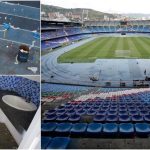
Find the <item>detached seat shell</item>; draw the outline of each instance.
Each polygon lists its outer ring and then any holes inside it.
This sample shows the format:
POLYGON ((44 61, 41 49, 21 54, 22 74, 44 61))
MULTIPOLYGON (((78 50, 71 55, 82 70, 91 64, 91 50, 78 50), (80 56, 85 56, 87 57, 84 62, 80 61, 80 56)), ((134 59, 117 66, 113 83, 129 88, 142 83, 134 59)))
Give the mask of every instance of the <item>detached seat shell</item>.
POLYGON ((70 141, 70 138, 66 137, 57 137, 53 138, 49 144, 48 143, 47 149, 67 149, 67 147, 70 141))
POLYGON ((50 145, 52 138, 48 137, 43 137, 45 136, 41 137, 41 149, 46 149, 49 143, 50 145))

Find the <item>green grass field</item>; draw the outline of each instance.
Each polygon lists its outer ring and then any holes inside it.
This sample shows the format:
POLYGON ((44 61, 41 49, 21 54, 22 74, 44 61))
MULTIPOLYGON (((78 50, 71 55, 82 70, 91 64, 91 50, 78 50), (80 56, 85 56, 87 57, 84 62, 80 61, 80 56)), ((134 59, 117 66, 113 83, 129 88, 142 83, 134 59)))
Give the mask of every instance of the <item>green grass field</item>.
POLYGON ((58 62, 61 63, 76 62, 74 63, 81 62, 93 62, 97 59, 102 59, 107 58, 105 59, 112 58, 144 58, 142 59, 150 58, 150 38, 146 37, 101 37, 94 39, 94 40, 80 46, 70 51, 65 53, 58 58, 58 62))

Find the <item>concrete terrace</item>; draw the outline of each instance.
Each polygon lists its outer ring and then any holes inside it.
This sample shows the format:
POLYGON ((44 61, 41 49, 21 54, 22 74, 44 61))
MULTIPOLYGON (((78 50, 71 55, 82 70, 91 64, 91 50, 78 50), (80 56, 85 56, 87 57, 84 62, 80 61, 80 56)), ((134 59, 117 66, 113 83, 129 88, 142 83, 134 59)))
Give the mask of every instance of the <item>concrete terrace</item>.
POLYGON ((0 43, 1 47, 0 49, 1 53, 0 57, 1 61, 0 65, 1 69, 0 73, 3 74, 21 74, 19 75, 28 74, 39 74, 40 72, 40 39, 35 38, 34 36, 34 32, 38 32, 40 28, 40 9, 35 7, 23 5, 24 4, 19 4, 4 2, 0 2, 0 43), (21 63, 15 64, 17 55, 19 50, 19 46, 22 44, 25 44, 29 46, 29 47, 33 46, 32 47, 29 54, 29 59, 27 63, 21 63), (2 25, 3 23, 7 23, 11 26, 8 30, 4 32, 5 29, 4 29, 2 25), (27 68, 29 67, 36 67, 37 71, 35 72, 32 71, 27 68))
POLYGON ((18 146, 13 137, 12 136, 4 123, 0 123, 0 149, 17 149, 18 147, 18 146))
POLYGON ((25 18, 29 18, 35 20, 39 20, 40 18, 40 12, 39 14, 40 9, 38 8, 28 6, 15 4, 13 3, 4 2, 0 2, 0 12, 4 14, 10 14, 14 16, 19 16, 25 18))

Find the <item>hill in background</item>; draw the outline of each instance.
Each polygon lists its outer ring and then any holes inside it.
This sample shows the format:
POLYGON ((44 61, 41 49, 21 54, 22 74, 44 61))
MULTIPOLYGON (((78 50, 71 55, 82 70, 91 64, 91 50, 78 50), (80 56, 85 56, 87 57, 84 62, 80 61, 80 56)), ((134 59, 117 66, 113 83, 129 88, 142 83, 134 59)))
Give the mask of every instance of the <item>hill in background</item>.
POLYGON ((41 11, 46 13, 44 14, 48 16, 48 14, 53 13, 59 12, 59 13, 64 15, 66 17, 71 20, 74 18, 75 19, 79 19, 79 17, 81 21, 82 18, 82 14, 84 18, 84 19, 91 20, 101 20, 105 18, 106 19, 112 19, 116 18, 117 15, 109 14, 110 13, 105 13, 91 9, 81 8, 70 8, 72 9, 65 8, 49 5, 43 5, 42 3, 41 10, 41 11))

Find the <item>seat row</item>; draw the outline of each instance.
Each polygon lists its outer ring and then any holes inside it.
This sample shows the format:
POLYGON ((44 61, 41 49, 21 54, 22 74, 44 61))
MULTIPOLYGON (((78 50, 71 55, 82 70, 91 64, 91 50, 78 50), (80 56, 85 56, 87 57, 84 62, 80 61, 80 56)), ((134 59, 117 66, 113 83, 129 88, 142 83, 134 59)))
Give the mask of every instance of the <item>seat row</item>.
POLYGON ((101 103, 104 104, 102 103, 107 104, 123 104, 121 103, 127 104, 131 104, 144 103, 142 104, 150 103, 150 100, 113 100, 99 99, 100 100, 94 99, 88 99, 84 101, 81 100, 68 102, 63 105, 68 105, 75 104, 73 105, 78 104, 91 104, 89 103, 93 104, 97 103, 101 103))
POLYGON ((92 111, 96 113, 95 114, 100 111, 107 111, 105 112, 112 111, 119 111, 117 112, 122 111, 128 111, 128 112, 132 111, 130 112, 135 111, 149 111, 150 113, 150 108, 144 107, 137 107, 139 108, 133 107, 127 107, 129 108, 125 107, 114 107, 116 106, 110 107, 100 107, 97 106, 93 107, 81 107, 71 108, 73 107, 67 108, 59 108, 52 110, 48 110, 47 113, 50 114, 55 114, 53 113, 59 114, 63 114, 70 111, 71 112, 77 112, 81 111, 88 112, 92 111))
POLYGON ((88 102, 90 103, 80 103, 68 104, 64 104, 64 106, 60 106, 57 108, 69 108, 73 107, 71 108, 82 107, 95 107, 93 106, 97 107, 95 106, 100 107, 116 107, 114 106, 119 107, 150 107, 150 103, 141 103, 143 102, 139 103, 121 103, 117 102, 119 103, 115 102, 111 103, 101 102, 94 102, 96 103, 92 102, 88 102))
POLYGON ((76 105, 64 106, 60 106, 56 108, 57 110, 66 109, 66 110, 73 109, 89 109, 89 108, 93 109, 91 108, 96 109, 104 109, 102 108, 106 109, 104 108, 109 109, 113 108, 118 109, 127 109, 125 110, 130 109, 134 109, 132 108, 137 109, 150 109, 150 104, 142 104, 138 103, 133 105, 134 104, 127 104, 127 105, 122 103, 118 104, 117 103, 113 104, 106 104, 96 103, 94 104, 80 104, 76 105))
MULTIPOLYGON (((115 114, 111 114, 107 115, 103 114, 99 114, 97 115, 92 115, 94 116, 90 115, 92 116, 89 115, 91 119, 95 122, 134 122, 132 123, 141 122, 148 122, 149 124, 150 120, 150 114, 146 115, 140 115, 136 114, 132 115, 126 114, 119 115, 115 114)), ((59 122, 63 122, 67 121, 72 122, 80 122, 82 119, 82 115, 73 114, 71 115, 61 114, 63 115, 58 115, 58 116, 54 114, 50 115, 46 115, 43 120, 43 122, 52 122, 54 121, 59 122)), ((87 117, 86 115, 85 117, 87 117)))
POLYGON ((106 124, 98 123, 88 123, 90 124, 84 123, 74 123, 76 124, 68 123, 58 123, 54 122, 52 123, 42 123, 41 127, 42 135, 43 136, 62 136, 81 137, 110 137, 132 137, 136 136, 141 137, 146 137, 150 135, 150 124, 146 123, 138 123, 134 124, 130 123, 123 123, 119 124, 115 123, 104 123, 106 124))
POLYGON ((69 116, 74 114, 81 115, 109 115, 113 114, 124 115, 124 114, 129 115, 146 115, 150 114, 150 110, 135 110, 137 109, 129 110, 123 110, 125 109, 121 110, 123 109, 119 110, 115 109, 105 110, 101 109, 103 110, 99 109, 101 110, 97 109, 99 110, 93 109, 86 109, 88 110, 84 109, 74 110, 75 109, 68 110, 64 110, 65 109, 61 110, 49 110, 44 112, 44 115, 57 115, 57 116, 65 114, 69 116))

